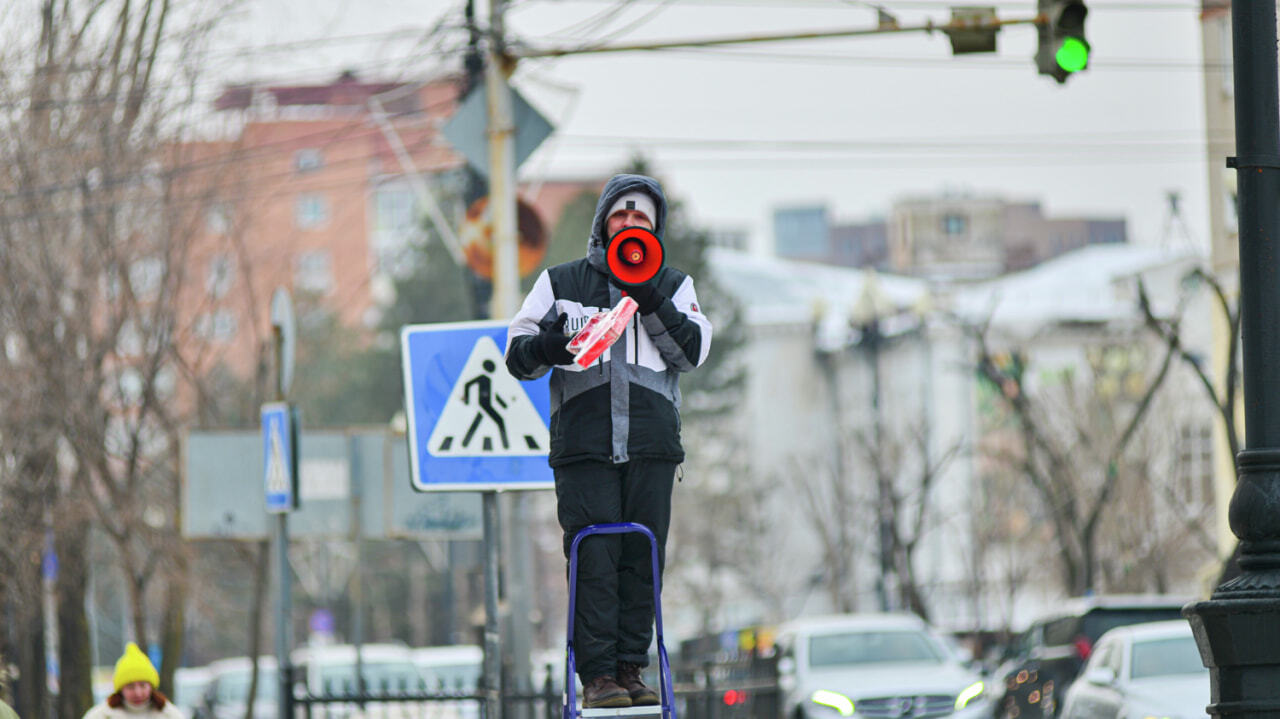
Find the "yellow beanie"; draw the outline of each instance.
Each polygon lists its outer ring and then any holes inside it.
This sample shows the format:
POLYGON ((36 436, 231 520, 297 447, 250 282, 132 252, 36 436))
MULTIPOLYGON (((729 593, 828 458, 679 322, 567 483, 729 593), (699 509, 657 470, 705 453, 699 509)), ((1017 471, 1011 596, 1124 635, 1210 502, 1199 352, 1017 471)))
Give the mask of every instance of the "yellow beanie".
POLYGON ((134 642, 129 642, 121 658, 116 663, 113 677, 114 691, 118 691, 124 686, 133 682, 140 681, 148 682, 153 688, 157 688, 159 683, 158 673, 153 664, 134 642))

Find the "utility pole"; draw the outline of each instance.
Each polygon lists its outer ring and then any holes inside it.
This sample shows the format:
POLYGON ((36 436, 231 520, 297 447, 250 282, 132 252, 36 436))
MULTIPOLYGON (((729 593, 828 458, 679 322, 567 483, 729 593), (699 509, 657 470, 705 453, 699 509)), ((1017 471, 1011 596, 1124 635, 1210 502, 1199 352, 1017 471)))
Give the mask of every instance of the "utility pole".
MULTIPOLYGON (((493 319, 510 319, 518 311, 519 288, 515 178, 515 131, 511 97, 508 81, 514 69, 514 60, 506 53, 504 12, 506 0, 490 0, 489 32, 485 68, 485 83, 488 111, 489 175, 489 202, 493 259, 491 314, 493 319)), ((486 542, 486 577, 485 662, 487 718, 502 719, 501 683, 497 679, 501 674, 500 658, 501 646, 498 619, 497 587, 500 575, 500 536, 498 494, 494 490, 482 493, 486 542)), ((528 596, 527 587, 507 588, 507 597, 528 596)), ((511 616, 514 635, 517 631, 514 626, 527 621, 526 611, 523 616, 511 616)), ((522 642, 512 641, 513 655, 519 653, 522 642)), ((521 537, 509 546, 528 546, 521 537)), ((518 524, 511 529, 517 535, 525 530, 518 524)), ((525 660, 512 666, 527 665, 527 647, 525 660)), ((519 518, 521 508, 517 506, 514 516, 519 518)))
POLYGON ((1280 716, 1280 360, 1280 331, 1276 315, 1280 302, 1280 285, 1273 277, 1280 265, 1273 246, 1280 229, 1280 84, 1277 77, 1276 0, 1232 0, 1234 90, 1237 155, 1227 163, 1238 170, 1240 301, 1245 412, 1245 447, 1237 457, 1237 485, 1229 509, 1231 529, 1240 540, 1240 575, 1219 585, 1210 600, 1193 603, 1184 608, 1211 676, 1211 716, 1229 718, 1280 716))
POLYGON ((514 68, 514 60, 506 54, 503 15, 506 0, 490 0, 490 33, 485 71, 488 104, 489 150, 490 155, 489 200, 494 255, 492 317, 496 319, 510 319, 518 311, 519 296, 515 179, 515 129, 508 81, 514 68))

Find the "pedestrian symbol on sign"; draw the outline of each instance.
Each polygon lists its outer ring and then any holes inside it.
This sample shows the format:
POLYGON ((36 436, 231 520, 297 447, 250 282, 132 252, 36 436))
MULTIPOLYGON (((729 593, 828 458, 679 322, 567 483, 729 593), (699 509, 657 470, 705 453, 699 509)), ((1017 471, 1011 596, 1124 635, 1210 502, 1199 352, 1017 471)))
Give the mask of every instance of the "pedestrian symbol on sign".
POLYGON ((288 470, 286 464, 284 445, 280 432, 281 428, 279 424, 272 424, 269 431, 270 445, 267 468, 266 490, 269 495, 287 495, 291 488, 288 470))
POLYGON ((494 340, 487 336, 480 336, 455 383, 428 441, 428 451, 432 456, 445 457, 528 456, 546 454, 549 438, 547 427, 522 386, 501 367, 504 360, 494 340))

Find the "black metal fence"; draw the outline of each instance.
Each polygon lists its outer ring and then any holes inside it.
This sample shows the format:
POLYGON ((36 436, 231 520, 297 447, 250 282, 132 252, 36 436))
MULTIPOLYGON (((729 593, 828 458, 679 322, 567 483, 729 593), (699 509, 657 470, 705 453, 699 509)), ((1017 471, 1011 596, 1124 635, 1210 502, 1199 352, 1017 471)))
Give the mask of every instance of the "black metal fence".
MULTIPOLYGON (((388 683, 372 686, 348 682, 338 686, 326 685, 314 690, 304 682, 294 683, 293 702, 293 716, 297 719, 344 719, 348 717, 364 719, 488 719, 489 712, 483 687, 471 688, 437 686, 429 687, 424 681, 413 685, 388 683)), ((562 696, 549 679, 540 689, 506 690, 499 695, 503 719, 558 719, 561 712, 562 696)))
MULTIPOLYGON (((292 717, 299 719, 489 719, 484 690, 451 690, 446 687, 429 687, 422 683, 412 686, 402 684, 324 686, 314 691, 303 682, 294 684, 292 717)), ((780 695, 777 682, 776 663, 771 659, 750 654, 713 661, 705 661, 696 666, 673 665, 673 685, 678 719, 780 719, 780 695)), ((501 692, 502 719, 560 719, 564 695, 550 677, 541 688, 501 692)), ((650 682, 656 687, 656 675, 650 682)))
POLYGON ((675 692, 680 719, 781 719, 781 698, 775 657, 746 652, 707 659, 696 665, 685 663, 673 667, 675 692))

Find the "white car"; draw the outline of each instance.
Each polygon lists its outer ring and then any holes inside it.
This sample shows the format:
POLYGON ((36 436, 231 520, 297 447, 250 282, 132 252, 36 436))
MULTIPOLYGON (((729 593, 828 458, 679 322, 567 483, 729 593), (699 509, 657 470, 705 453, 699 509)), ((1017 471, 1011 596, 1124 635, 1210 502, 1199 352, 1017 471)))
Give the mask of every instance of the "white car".
POLYGON ((206 690, 213 677, 212 669, 206 667, 180 667, 175 670, 174 676, 173 695, 170 697, 176 707, 187 717, 192 717, 200 705, 206 690))
MULTIPOLYGON (((198 713, 201 719, 242 719, 246 714, 252 670, 251 660, 247 657, 233 657, 212 662, 209 666, 210 680, 205 690, 205 700, 198 713)), ((253 702, 256 719, 274 719, 278 716, 279 688, 276 658, 272 656, 261 656, 258 661, 258 678, 253 702)))
POLYGON ((1110 630, 1100 638, 1080 676, 1066 693, 1062 719, 1126 719, 1130 717, 1160 717, 1170 719, 1188 719, 1207 716, 1206 708, 1210 700, 1210 673, 1203 664, 1189 624, 1184 619, 1131 625, 1110 630))
POLYGON ((925 622, 911 614, 864 614, 805 618, 781 625, 776 640, 785 719, 898 719, 904 717, 952 717, 956 719, 988 718, 992 710, 988 690, 980 674, 969 667, 925 622))

